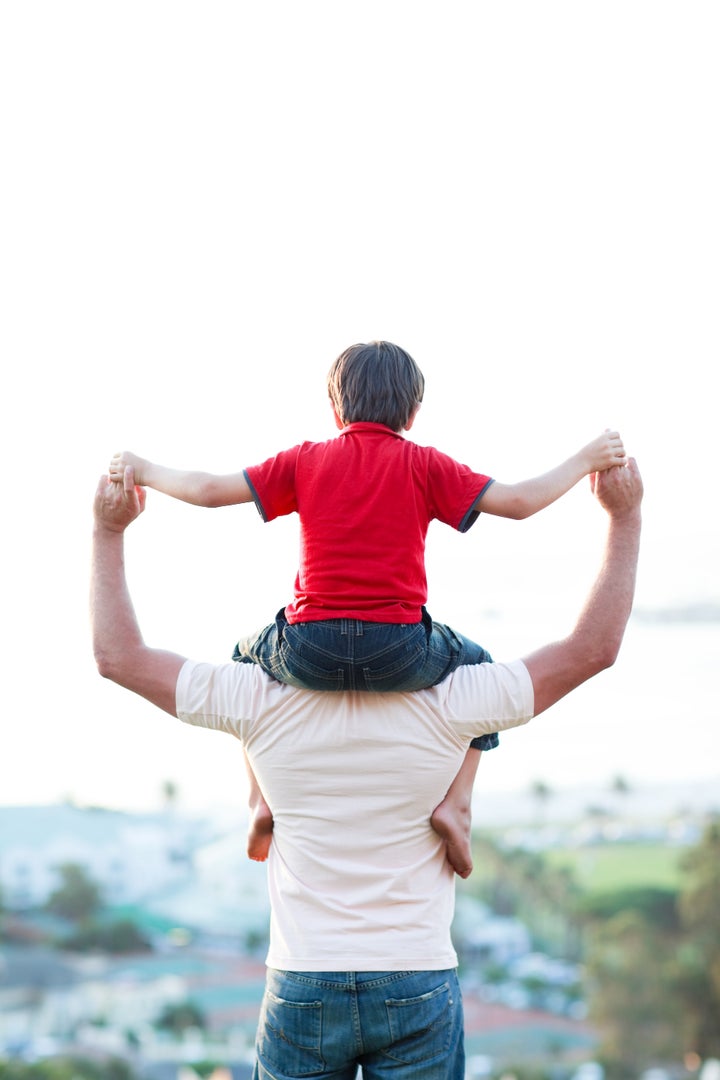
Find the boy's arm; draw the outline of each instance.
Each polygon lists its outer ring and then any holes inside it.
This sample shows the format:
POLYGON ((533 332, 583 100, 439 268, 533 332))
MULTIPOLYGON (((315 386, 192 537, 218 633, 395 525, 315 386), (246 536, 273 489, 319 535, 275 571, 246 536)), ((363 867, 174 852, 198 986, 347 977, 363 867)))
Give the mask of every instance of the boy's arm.
POLYGON ((490 514, 519 520, 529 517, 548 506, 565 494, 585 476, 627 463, 623 442, 618 432, 607 429, 602 434, 564 462, 542 475, 513 484, 492 483, 474 505, 475 510, 490 514))
POLYGON ((149 487, 175 498, 195 505, 207 507, 219 507, 252 501, 252 493, 243 473, 221 475, 204 472, 175 469, 154 463, 130 452, 125 451, 114 455, 109 466, 109 477, 114 482, 149 487))

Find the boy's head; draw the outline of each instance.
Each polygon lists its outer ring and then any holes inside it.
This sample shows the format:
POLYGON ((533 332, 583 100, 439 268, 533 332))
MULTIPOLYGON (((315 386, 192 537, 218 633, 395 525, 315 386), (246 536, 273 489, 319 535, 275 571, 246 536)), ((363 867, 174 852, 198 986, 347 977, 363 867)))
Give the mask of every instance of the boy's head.
POLYGON ((410 355, 398 346, 386 341, 374 341, 366 344, 357 344, 348 348, 335 360, 328 375, 328 391, 337 416, 343 425, 363 421, 383 424, 398 432, 409 426, 424 395, 424 376, 410 355))

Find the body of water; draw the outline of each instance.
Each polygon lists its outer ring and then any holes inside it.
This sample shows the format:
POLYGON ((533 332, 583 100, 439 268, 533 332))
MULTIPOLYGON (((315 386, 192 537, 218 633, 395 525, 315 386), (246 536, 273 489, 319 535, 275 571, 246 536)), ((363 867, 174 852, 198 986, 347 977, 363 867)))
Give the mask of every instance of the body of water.
MULTIPOLYGON (((619 775, 644 785, 692 783, 697 780, 717 778, 720 791, 720 705, 714 679, 720 656, 720 623, 654 622, 632 617, 619 658, 614 667, 591 680, 525 727, 504 734, 500 748, 487 755, 481 765, 481 784, 491 790, 517 790, 540 779, 553 787, 596 786, 619 775)), ((487 626, 494 656, 501 660, 528 650, 517 646, 519 637, 527 638, 528 649, 547 640, 540 624, 519 629, 499 620, 487 626)))

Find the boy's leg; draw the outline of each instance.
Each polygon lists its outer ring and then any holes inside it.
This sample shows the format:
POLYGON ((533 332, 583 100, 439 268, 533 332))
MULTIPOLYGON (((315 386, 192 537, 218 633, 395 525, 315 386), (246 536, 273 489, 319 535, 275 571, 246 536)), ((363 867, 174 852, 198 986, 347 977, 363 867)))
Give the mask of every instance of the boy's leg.
POLYGON ((447 858, 456 873, 462 878, 467 878, 473 870, 471 837, 472 815, 472 792, 481 756, 482 750, 470 745, 462 765, 442 802, 436 807, 431 816, 431 823, 434 830, 446 842, 447 858))
MULTIPOLYGON (((482 750, 495 748, 499 742, 497 733, 491 733, 472 740, 462 765, 442 802, 436 808, 431 816, 431 823, 436 832, 445 840, 448 860, 457 874, 465 879, 471 874, 473 865, 471 839, 472 815, 472 794, 482 750)), ((430 649, 437 655, 447 656, 448 665, 444 677, 459 666, 466 664, 492 663, 492 656, 481 646, 443 624, 435 623, 424 612, 429 628, 430 649)))
POLYGON ((234 648, 232 659, 238 662, 257 664, 273 677, 278 666, 280 639, 280 620, 284 618, 284 612, 280 611, 273 622, 259 631, 238 641, 234 648))
MULTIPOLYGON (((272 838, 273 822, 272 813, 262 793, 246 754, 243 750, 249 786, 248 804, 250 813, 247 842, 247 856, 254 861, 263 861, 267 859, 272 838)), ((264 669, 268 674, 273 675, 272 666, 278 650, 277 620, 254 635, 238 642, 235 646, 232 659, 237 662, 256 663, 264 669)))
MULTIPOLYGON (((255 663, 272 677, 289 684, 310 689, 342 689, 342 678, 337 679, 337 662, 334 666, 336 679, 321 681, 316 685, 303 679, 297 679, 283 654, 283 639, 288 624, 282 609, 273 622, 254 635, 238 641, 235 646, 232 658, 236 662, 255 663)), ((266 861, 272 840, 273 822, 272 813, 262 793, 246 754, 244 754, 245 763, 249 786, 248 802, 250 815, 247 843, 247 857, 256 861, 266 861)))
POLYGON ((362 690, 381 692, 422 689, 438 681, 444 666, 435 666, 428 674, 426 633, 421 623, 396 625, 370 622, 348 618, 339 618, 289 624, 281 610, 274 622, 256 634, 237 643, 233 656, 235 661, 254 662, 279 681, 298 688, 327 692, 362 690))
POLYGON ((351 680, 347 682, 342 669, 347 666, 348 635, 341 631, 341 626, 349 620, 331 620, 295 625, 288 624, 283 608, 276 616, 273 622, 254 635, 240 640, 235 646, 232 659, 241 662, 257 664, 272 677, 288 685, 307 690, 336 691, 354 688, 351 680))
POLYGON ((245 751, 243 752, 249 785, 248 803, 250 812, 250 819, 247 843, 247 854, 250 859, 257 861, 265 861, 268 857, 270 845, 272 839, 273 821, 272 813, 262 793, 245 751))

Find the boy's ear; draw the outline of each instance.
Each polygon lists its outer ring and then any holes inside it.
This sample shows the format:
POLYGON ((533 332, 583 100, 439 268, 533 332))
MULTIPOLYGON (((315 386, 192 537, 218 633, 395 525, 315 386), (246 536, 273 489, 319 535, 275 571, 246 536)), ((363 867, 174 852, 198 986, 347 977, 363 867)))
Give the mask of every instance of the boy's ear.
POLYGON ((338 414, 335 404, 331 402, 331 406, 334 419, 336 427, 341 430, 346 426, 338 414))
POLYGON ((416 418, 421 405, 422 403, 418 402, 411 413, 408 421, 404 428, 405 431, 409 431, 411 429, 416 418))

